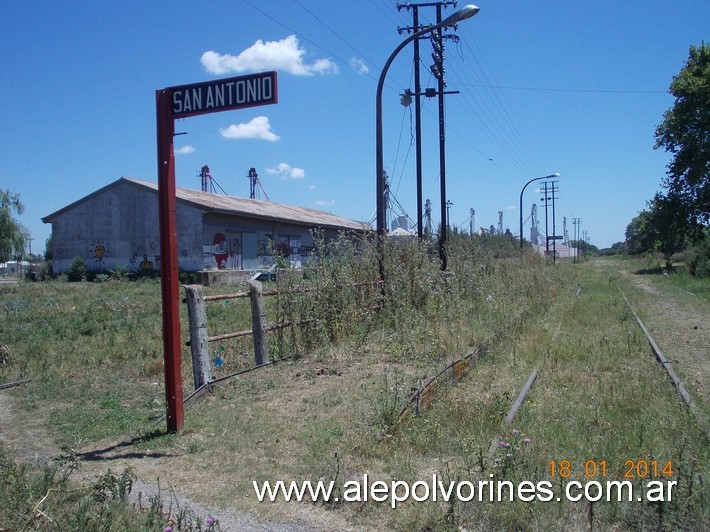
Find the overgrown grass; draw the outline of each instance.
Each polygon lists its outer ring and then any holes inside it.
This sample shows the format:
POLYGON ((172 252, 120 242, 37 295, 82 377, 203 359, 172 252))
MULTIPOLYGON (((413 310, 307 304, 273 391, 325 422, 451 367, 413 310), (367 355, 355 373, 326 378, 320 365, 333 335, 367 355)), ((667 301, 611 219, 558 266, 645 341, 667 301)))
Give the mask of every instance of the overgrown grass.
MULTIPOLYGON (((269 300, 268 319, 307 323, 269 335, 272 357, 297 355, 293 360, 239 377, 187 409, 185 433, 172 437, 139 438, 162 428, 163 397, 159 283, 152 281, 135 282, 22 284, 1 289, 0 302, 6 313, 0 332, 9 349, 8 362, 0 365, 0 382, 31 376, 31 384, 10 392, 31 414, 46 419, 48 431, 58 444, 85 453, 117 440, 130 441, 135 454, 158 453, 161 459, 134 463, 142 477, 167 479, 203 504, 235 508, 275 520, 301 519, 325 528, 451 530, 648 529, 701 529, 710 522, 710 503, 703 475, 708 471, 708 445, 656 362, 617 288, 628 283, 624 261, 574 264, 560 261, 554 266, 531 254, 520 255, 514 240, 455 237, 449 250, 450 273, 440 273, 434 248, 406 241, 388 246, 386 300, 379 312, 372 309, 380 300, 374 246, 367 242, 336 241, 321 244, 321 259, 300 275, 279 276, 280 296, 269 300), (629 460, 674 464, 675 500, 664 504, 587 502, 408 502, 393 510, 385 503, 256 503, 251 480, 361 480, 364 473, 377 480, 429 480, 434 473, 443 481, 510 480, 516 482, 550 480, 558 491, 565 480, 550 471, 566 459, 582 481, 585 463, 605 464, 607 469, 589 480, 622 480, 629 460), (397 414, 411 392, 453 360, 490 339, 496 339, 461 384, 439 393, 430 411, 399 424, 397 414), (533 368, 540 376, 512 426, 501 422, 533 368), (497 436, 505 443, 488 460, 488 448, 497 436)), ((246 300, 208 303, 209 334, 251 328, 246 300)), ((223 360, 222 373, 248 366, 253 360, 248 339, 213 344, 210 349, 223 360)), ((191 390, 190 357, 188 347, 183 350, 183 389, 191 390)), ((205 293, 236 291, 210 286, 205 293)), ((633 478, 639 489, 644 479, 633 478)))
POLYGON ((71 461, 61 461, 47 466, 32 466, 28 464, 18 464, 0 445, 0 501, 0 530, 28 531, 32 530, 53 531, 80 530, 89 532, 98 531, 154 531, 159 530, 186 531, 221 531, 219 522, 209 517, 204 518, 189 509, 170 504, 166 507, 159 493, 133 503, 129 500, 136 478, 130 467, 119 473, 109 470, 90 485, 72 482, 70 477, 77 464, 71 461))

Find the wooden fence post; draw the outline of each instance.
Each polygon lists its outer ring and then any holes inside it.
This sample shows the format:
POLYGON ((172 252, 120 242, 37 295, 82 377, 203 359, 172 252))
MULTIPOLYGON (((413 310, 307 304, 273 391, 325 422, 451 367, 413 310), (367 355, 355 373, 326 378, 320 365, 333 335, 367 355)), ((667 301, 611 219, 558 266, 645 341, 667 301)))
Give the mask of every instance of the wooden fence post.
POLYGON ((255 280, 249 280, 248 283, 250 287, 250 296, 252 320, 252 327, 255 358, 255 367, 268 362, 268 353, 266 314, 264 299, 263 294, 262 283, 255 280))
POLYGON ((190 340, 195 390, 199 388, 203 385, 209 383, 212 379, 210 358, 209 357, 206 310, 202 285, 186 285, 185 289, 188 313, 190 340))

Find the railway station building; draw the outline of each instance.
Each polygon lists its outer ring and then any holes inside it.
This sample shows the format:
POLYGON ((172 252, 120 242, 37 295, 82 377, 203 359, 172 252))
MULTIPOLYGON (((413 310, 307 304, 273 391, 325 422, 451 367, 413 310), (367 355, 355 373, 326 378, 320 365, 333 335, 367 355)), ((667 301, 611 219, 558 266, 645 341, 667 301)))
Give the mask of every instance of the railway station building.
MULTIPOLYGON (((371 229, 367 224, 346 219, 324 211, 262 200, 237 197, 177 187, 176 192, 179 269, 188 272, 225 269, 254 270, 269 268, 274 262, 275 252, 287 257, 292 266, 300 267, 314 249, 313 231, 317 230, 326 239, 335 238, 345 232, 365 233, 371 229)), ((124 267, 132 271, 150 272, 160 270, 160 249, 158 183, 123 177, 43 218, 43 222, 52 225, 53 267, 55 274, 68 271, 75 257, 80 256, 91 271, 101 271, 124 267)))

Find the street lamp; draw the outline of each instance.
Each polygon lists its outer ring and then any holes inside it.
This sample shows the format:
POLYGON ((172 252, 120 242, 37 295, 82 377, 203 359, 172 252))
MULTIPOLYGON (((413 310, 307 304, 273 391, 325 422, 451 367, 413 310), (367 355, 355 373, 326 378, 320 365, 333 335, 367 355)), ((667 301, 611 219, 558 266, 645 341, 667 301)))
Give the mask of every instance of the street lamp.
POLYGON ((383 67, 378 82, 376 96, 376 155, 377 233, 378 272, 380 281, 384 282, 385 278, 384 265, 384 241, 386 234, 386 208, 384 195, 385 191, 383 148, 382 113, 382 95, 385 77, 391 64, 396 56, 407 44, 424 35, 438 29, 452 26, 477 14, 481 9, 470 3, 439 23, 424 28, 409 35, 392 53, 383 67))
POLYGON ((534 178, 527 182, 523 187, 520 194, 520 202, 519 206, 520 214, 520 228, 519 226, 520 247, 522 250, 523 246, 523 202, 522 204, 523 193, 526 187, 531 183, 538 180, 557 178, 561 177, 559 173, 555 173, 550 175, 534 178))

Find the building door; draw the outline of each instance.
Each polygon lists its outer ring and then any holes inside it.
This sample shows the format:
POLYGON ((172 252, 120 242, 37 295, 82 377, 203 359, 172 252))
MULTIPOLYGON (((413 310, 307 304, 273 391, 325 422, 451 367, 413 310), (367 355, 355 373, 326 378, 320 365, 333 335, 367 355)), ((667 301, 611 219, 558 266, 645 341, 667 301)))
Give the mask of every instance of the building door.
POLYGON ((258 248, 257 239, 257 233, 242 233, 241 260, 243 269, 255 269, 261 267, 259 259, 257 255, 258 248))

